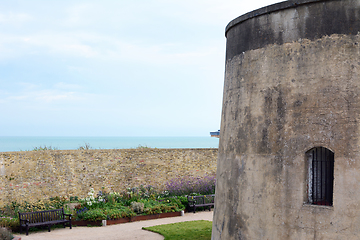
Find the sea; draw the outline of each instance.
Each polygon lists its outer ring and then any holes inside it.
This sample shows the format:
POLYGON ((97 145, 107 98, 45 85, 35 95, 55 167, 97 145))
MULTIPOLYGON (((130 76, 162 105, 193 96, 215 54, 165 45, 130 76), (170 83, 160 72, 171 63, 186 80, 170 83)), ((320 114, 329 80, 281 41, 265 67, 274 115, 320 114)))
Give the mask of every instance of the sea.
POLYGON ((27 136, 23 137, 17 136, 0 136, 0 152, 21 151, 30 151, 35 149, 48 148, 59 150, 72 150, 81 148, 81 147, 93 149, 127 149, 143 147, 154 148, 218 148, 219 142, 219 138, 210 137, 35 137, 27 136))

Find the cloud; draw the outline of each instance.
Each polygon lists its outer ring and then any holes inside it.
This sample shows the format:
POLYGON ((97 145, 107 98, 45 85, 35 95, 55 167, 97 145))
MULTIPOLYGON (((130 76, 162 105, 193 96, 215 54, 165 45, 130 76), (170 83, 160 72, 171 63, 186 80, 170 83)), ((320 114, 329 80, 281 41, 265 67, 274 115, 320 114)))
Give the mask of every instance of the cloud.
POLYGON ((36 93, 35 99, 39 101, 51 102, 56 101, 73 101, 78 99, 82 99, 74 92, 59 92, 51 90, 46 90, 44 91, 43 91, 36 93))
MULTIPOLYGON (((196 29, 197 38, 201 37, 202 27, 218 27, 218 33, 223 39, 225 25, 233 19, 244 13, 269 4, 277 2, 273 0, 245 1, 231 0, 222 1, 216 0, 186 0, 175 2, 163 0, 154 0, 149 3, 145 2, 137 3, 111 2, 111 9, 105 4, 90 1, 86 3, 61 4, 55 9, 51 9, 56 13, 44 23, 43 16, 36 16, 34 11, 27 13, 13 12, 0 14, 0 23, 25 23, 30 21, 35 22, 27 27, 31 31, 19 31, 15 29, 0 30, 1 35, 0 44, 0 57, 4 59, 18 57, 25 55, 53 55, 86 58, 104 58, 111 57, 115 59, 128 58, 132 59, 134 55, 140 54, 139 60, 149 60, 148 55, 154 54, 155 59, 168 61, 174 55, 165 53, 177 51, 174 56, 187 52, 192 48, 205 48, 196 41, 187 41, 183 38, 179 39, 170 39, 178 25, 185 26, 185 29, 196 29), (148 25, 153 31, 149 31, 144 26, 148 25), (169 25, 173 25, 173 28, 165 29, 169 25), (152 7, 157 11, 148 11, 152 7)), ((208 40, 204 39, 205 45, 208 40)))
POLYGON ((56 83, 54 86, 55 88, 60 89, 73 89, 71 90, 78 89, 83 89, 83 87, 77 84, 68 83, 62 82, 58 82, 60 83, 56 83))
POLYGON ((45 89, 40 85, 37 85, 29 83, 18 83, 19 88, 16 92, 8 93, 4 94, 4 97, 0 101, 5 102, 22 102, 25 104, 34 104, 39 105, 51 103, 68 102, 66 103, 86 100, 88 98, 87 94, 80 92, 72 91, 70 90, 77 89, 81 89, 82 87, 78 85, 74 84, 69 84, 62 82, 54 84, 53 88, 45 89))
POLYGON ((70 126, 80 125, 84 122, 91 122, 89 130, 98 125, 128 128, 136 123, 135 129, 145 125, 150 129, 171 128, 189 122, 196 127, 198 122, 212 130, 217 128, 221 113, 221 99, 223 80, 225 45, 225 26, 233 19, 247 12, 269 4, 269 1, 222 0, 192 0, 174 1, 162 0, 140 1, 53 1, 35 0, 36 4, 25 2, 21 5, 12 1, 0 3, 0 69, 1 73, 0 110, 11 113, 1 120, 12 124, 14 118, 20 126, 32 126, 28 123, 31 116, 35 124, 54 124, 54 135, 59 127, 65 122, 70 126), (24 81, 17 85, 15 81, 24 81))
POLYGON ((23 13, 15 13, 11 12, 9 13, 4 13, 0 14, 0 23, 6 24, 9 25, 16 25, 27 22, 31 21, 33 18, 31 15, 23 13))
POLYGON ((89 44, 84 43, 85 39, 81 35, 70 32, 63 32, 61 33, 46 33, 34 35, 26 37, 26 41, 22 41, 22 44, 26 45, 27 48, 30 49, 34 47, 37 49, 38 53, 48 55, 48 54, 53 55, 53 54, 66 56, 85 57, 85 58, 97 56, 96 50, 89 44))
POLYGON ((62 44, 64 45, 57 46, 54 48, 52 48, 60 52, 61 51, 62 53, 66 52, 68 56, 69 55, 75 55, 85 57, 93 57, 97 56, 97 54, 96 52, 91 46, 83 44, 62 44))
POLYGON ((8 97, 4 100, 1 101, 5 102, 7 100, 17 100, 15 101, 27 100, 28 98, 28 96, 26 95, 18 95, 16 96, 10 96, 8 97))
POLYGON ((279 2, 279 0, 258 0, 254 1, 244 0, 186 0, 178 1, 159 0, 155 1, 158 5, 168 6, 167 7, 163 7, 161 12, 164 16, 164 18, 169 19, 176 18, 177 21, 182 22, 187 22, 191 24, 210 26, 219 26, 223 28, 227 25, 227 23, 239 16, 262 7, 279 2))
POLYGON ((42 104, 47 103, 65 101, 67 102, 77 100, 82 100, 83 98, 76 93, 74 92, 62 92, 54 90, 42 90, 38 91, 34 91, 23 93, 21 93, 17 95, 9 96, 2 100, 3 101, 26 101, 27 103, 32 102, 38 102, 38 104, 42 104))
POLYGON ((224 43, 220 43, 218 49, 213 48, 213 43, 204 37, 204 41, 200 42, 194 38, 186 40, 179 38, 171 38, 171 34, 167 34, 165 26, 159 25, 159 20, 154 20, 154 16, 158 19, 164 18, 173 20, 168 22, 186 22, 188 30, 194 23, 215 24, 221 14, 215 10, 224 5, 229 6, 229 4, 222 4, 218 1, 210 1, 217 7, 213 7, 205 1, 197 1, 193 3, 188 0, 181 3, 156 0, 149 3, 113 3, 113 8, 109 9, 102 4, 94 2, 83 4, 61 4, 59 11, 64 15, 56 15, 44 23, 40 22, 43 18, 36 16, 32 17, 28 14, 14 13, 2 19, 16 18, 23 21, 33 19, 35 23, 31 27, 31 31, 19 31, 15 30, 1 31, 0 46, 0 58, 4 61, 8 59, 19 59, 25 56, 35 56, 61 58, 93 59, 97 61, 126 61, 154 64, 197 64, 212 57, 214 53, 218 56, 223 50, 224 43), (152 21, 151 28, 157 29, 153 35, 151 31, 142 34, 148 21, 152 21), (149 7, 155 7, 156 12, 148 11, 149 7), (110 29, 104 32, 99 26, 110 29), (159 34, 166 34, 166 38, 159 37, 159 34), (129 18, 124 18, 123 13, 129 18), (135 30, 140 27, 139 31, 135 30), (162 32, 158 32, 161 28, 162 32))
POLYGON ((179 42, 171 42, 151 44, 144 42, 132 42, 117 38, 113 36, 108 36, 85 33, 48 33, 29 36, 4 35, 0 41, 0 58, 3 60, 35 55, 41 56, 64 57, 72 57, 90 59, 97 61, 118 61, 144 63, 151 64, 179 64, 183 65, 196 64, 206 61, 214 54, 218 55, 223 53, 223 43, 219 43, 217 48, 209 42, 199 46, 189 45, 179 42))
POLYGON ((47 56, 45 55, 61 56, 78 57, 83 58, 96 57, 97 53, 95 49, 88 44, 84 43, 82 38, 71 33, 47 33, 27 35, 17 34, 9 34, 3 33, 0 42, 0 59, 4 60, 8 59, 21 58, 25 56, 34 55, 47 56))
POLYGON ((89 12, 95 12, 97 7, 92 4, 88 3, 89 4, 76 4, 69 7, 67 7, 66 11, 67 15, 65 20, 62 24, 66 26, 72 26, 70 27, 87 25, 90 15, 89 17, 89 12))

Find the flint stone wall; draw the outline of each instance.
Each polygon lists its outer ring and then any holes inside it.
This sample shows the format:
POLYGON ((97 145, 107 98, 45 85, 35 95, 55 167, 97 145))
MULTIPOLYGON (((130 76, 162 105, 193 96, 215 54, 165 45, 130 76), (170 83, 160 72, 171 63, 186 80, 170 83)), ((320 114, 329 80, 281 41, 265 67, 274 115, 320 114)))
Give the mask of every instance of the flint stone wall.
POLYGON ((137 187, 141 185, 148 185, 157 186, 160 190, 168 180, 179 177, 188 176, 200 176, 215 174, 218 149, 148 149, 90 150, 59 150, 12 152, 0 152, 0 206, 16 201, 33 201, 58 196, 75 196, 84 197, 92 186, 96 191, 100 190, 121 192, 128 187, 137 187))
POLYGON ((212 239, 236 240, 274 239, 278 240, 339 239, 359 239, 360 233, 360 59, 360 1, 347 0, 335 1, 298 0, 284 2, 260 9, 232 21, 226 29, 227 43, 226 65, 217 175, 215 206, 212 234, 212 239), (308 204, 307 181, 308 172, 305 153, 312 148, 320 146, 325 147, 334 152, 334 175, 333 206, 320 206, 308 204))

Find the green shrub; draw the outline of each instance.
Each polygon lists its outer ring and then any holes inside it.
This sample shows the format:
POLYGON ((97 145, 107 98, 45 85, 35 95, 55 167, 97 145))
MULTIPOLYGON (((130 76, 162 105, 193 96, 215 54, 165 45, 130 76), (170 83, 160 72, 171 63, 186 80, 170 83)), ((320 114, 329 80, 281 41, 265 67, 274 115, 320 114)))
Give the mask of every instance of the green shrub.
POLYGON ((97 194, 95 194, 95 190, 92 188, 91 187, 89 193, 88 191, 88 196, 85 198, 80 200, 81 204, 85 207, 89 209, 94 209, 101 208, 105 207, 105 204, 106 200, 104 195, 102 191, 98 191, 100 192, 97 194))
POLYGON ((114 205, 121 202, 121 199, 119 193, 114 192, 110 192, 110 193, 105 195, 106 202, 111 205, 114 205))
POLYGON ((152 206, 144 209, 144 213, 147 215, 157 214, 162 213, 173 212, 180 211, 177 206, 178 205, 169 205, 161 203, 157 204, 159 205, 152 206))
POLYGON ((18 218, 5 217, 1 217, 0 220, 0 227, 5 227, 13 230, 13 231, 18 229, 20 225, 19 220, 18 218))
POLYGON ((159 204, 159 201, 150 199, 148 200, 143 199, 139 201, 142 202, 144 204, 144 208, 147 208, 155 206, 159 204))
POLYGON ((80 150, 88 150, 92 149, 92 148, 89 143, 85 143, 85 145, 83 146, 81 146, 77 149, 80 150))
POLYGON ((144 213, 147 215, 157 214, 162 213, 160 205, 156 205, 158 206, 155 206, 147 208, 144 209, 144 213))
POLYGON ((19 217, 18 216, 18 212, 30 212, 46 210, 62 208, 67 200, 63 197, 54 197, 56 198, 51 198, 47 200, 41 200, 29 202, 27 201, 21 202, 23 203, 14 202, 2 208, 0 212, 0 216, 7 216, 15 218, 19 217))
POLYGON ((107 209, 103 212, 107 215, 107 219, 117 219, 126 217, 126 216, 125 212, 120 210, 121 209, 107 209))
POLYGON ((183 209, 187 206, 188 206, 189 202, 188 204, 188 200, 186 196, 177 196, 177 199, 181 202, 182 206, 179 205, 179 207, 183 209))
POLYGON ((54 150, 59 150, 59 149, 55 147, 43 145, 45 146, 43 148, 42 146, 33 148, 32 152, 33 151, 39 151, 54 150))
POLYGON ((92 221, 96 221, 103 220, 107 219, 107 215, 105 214, 103 209, 99 209, 100 208, 96 209, 91 209, 85 212, 80 213, 76 216, 81 220, 92 221))
POLYGON ((125 206, 130 206, 132 202, 141 202, 141 200, 155 200, 158 195, 157 192, 156 188, 150 185, 146 186, 140 185, 140 187, 129 188, 120 195, 122 195, 121 199, 118 199, 118 202, 122 202, 125 206))
POLYGON ((187 197, 181 197, 186 199, 186 203, 184 205, 182 201, 179 197, 170 197, 169 199, 168 197, 169 202, 168 204, 172 205, 176 205, 177 207, 177 211, 179 211, 184 210, 186 205, 188 204, 187 197))
POLYGON ((107 215, 107 219, 118 219, 127 217, 131 217, 136 215, 130 208, 126 207, 122 207, 118 208, 109 208, 105 209, 104 213, 107 215))
POLYGON ((131 205, 132 209, 134 212, 139 214, 143 212, 144 208, 144 203, 140 202, 132 202, 131 205))
POLYGON ((70 196, 70 202, 78 202, 80 200, 78 196, 70 196))
POLYGON ((7 228, 0 227, 0 239, 3 240, 9 240, 13 239, 13 236, 10 230, 6 229, 7 228))
POLYGON ((0 213, 0 218, 1 216, 14 217, 12 218, 17 217, 17 211, 15 210, 19 209, 15 206, 14 205, 14 201, 12 204, 4 206, 1 210, 0 213))

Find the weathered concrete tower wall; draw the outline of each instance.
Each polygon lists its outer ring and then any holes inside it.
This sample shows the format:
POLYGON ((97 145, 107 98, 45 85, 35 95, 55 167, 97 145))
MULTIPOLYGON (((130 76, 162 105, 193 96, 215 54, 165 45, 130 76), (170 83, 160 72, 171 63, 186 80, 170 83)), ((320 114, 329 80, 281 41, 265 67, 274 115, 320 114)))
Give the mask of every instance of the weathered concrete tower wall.
POLYGON ((253 11, 230 22, 226 29, 227 44, 226 55, 226 66, 221 127, 217 173, 216 199, 213 226, 212 239, 276 240, 301 239, 360 239, 360 73, 360 0, 299 0, 283 2, 253 11), (312 201, 312 193, 317 186, 313 181, 320 178, 309 162, 309 150, 319 147, 333 153, 333 170, 326 181, 331 190, 331 198, 328 202, 312 201))

